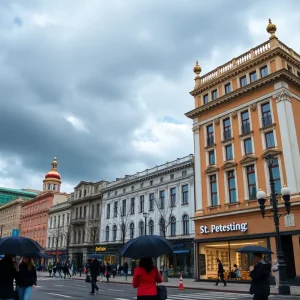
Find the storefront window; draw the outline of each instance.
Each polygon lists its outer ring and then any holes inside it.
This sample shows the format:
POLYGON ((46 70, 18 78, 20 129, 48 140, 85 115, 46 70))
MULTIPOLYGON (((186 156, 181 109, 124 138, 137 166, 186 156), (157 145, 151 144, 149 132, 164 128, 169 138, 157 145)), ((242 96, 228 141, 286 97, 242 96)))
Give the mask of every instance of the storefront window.
POLYGON ((250 280, 249 273, 250 266, 254 265, 253 264, 253 254, 246 254, 237 252, 237 250, 245 246, 250 245, 255 245, 265 247, 267 247, 266 239, 258 239, 254 240, 249 240, 216 242, 200 244, 199 249, 199 253, 198 264, 200 279, 216 279, 217 277, 218 264, 217 263, 217 258, 221 259, 225 272, 225 277, 228 281, 229 279, 236 280, 250 280), (235 269, 234 264, 239 269, 241 274, 241 278, 237 278, 235 274, 235 269))

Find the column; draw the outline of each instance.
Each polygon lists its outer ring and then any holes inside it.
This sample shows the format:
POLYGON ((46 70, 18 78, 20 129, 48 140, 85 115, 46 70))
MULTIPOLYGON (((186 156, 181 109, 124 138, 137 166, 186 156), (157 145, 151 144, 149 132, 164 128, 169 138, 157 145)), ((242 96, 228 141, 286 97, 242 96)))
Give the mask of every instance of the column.
POLYGON ((279 93, 275 95, 278 117, 279 124, 282 144, 282 148, 284 159, 286 172, 287 182, 287 186, 289 187, 292 194, 300 191, 300 160, 299 147, 296 132, 291 100, 291 92, 284 87, 279 93))
POLYGON ((197 125, 193 127, 194 143, 194 168, 195 188, 195 194, 196 200, 195 198, 196 207, 196 211, 202 211, 203 209, 202 196, 202 183, 200 153, 200 127, 201 126, 197 125))
POLYGON ((294 254, 294 259, 296 272, 296 276, 300 276, 300 248, 299 239, 299 235, 293 235, 292 238, 294 254))

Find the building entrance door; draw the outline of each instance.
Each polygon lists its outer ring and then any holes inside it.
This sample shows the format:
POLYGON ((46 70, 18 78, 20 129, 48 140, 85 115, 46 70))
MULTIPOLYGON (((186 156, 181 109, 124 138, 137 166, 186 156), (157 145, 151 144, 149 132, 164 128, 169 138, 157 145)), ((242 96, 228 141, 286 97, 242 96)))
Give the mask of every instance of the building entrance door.
POLYGON ((286 268, 287 272, 287 278, 292 279, 294 279, 296 275, 295 263, 294 256, 294 251, 293 246, 292 235, 282 235, 281 238, 282 249, 284 254, 285 261, 287 266, 286 268))

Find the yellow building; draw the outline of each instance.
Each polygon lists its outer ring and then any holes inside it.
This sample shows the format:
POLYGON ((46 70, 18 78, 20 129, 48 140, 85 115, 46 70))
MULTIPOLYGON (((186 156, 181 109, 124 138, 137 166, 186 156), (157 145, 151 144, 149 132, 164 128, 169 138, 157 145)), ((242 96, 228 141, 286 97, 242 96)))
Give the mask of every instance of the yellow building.
MULTIPOLYGON (((193 122, 195 166, 196 211, 194 215, 197 279, 212 279, 217 277, 217 267, 216 258, 220 258, 223 262, 227 275, 235 263, 240 267, 243 279, 249 279, 249 268, 252 263, 252 255, 240 254, 235 250, 249 244, 263 245, 271 248, 276 258, 275 233, 273 219, 262 218, 256 197, 258 189, 264 190, 269 197, 270 191, 268 165, 265 158, 270 154, 274 156, 272 170, 281 214, 286 213, 280 193, 283 185, 287 185, 291 192, 291 215, 280 218, 281 239, 287 267, 288 278, 300 277, 300 249, 299 244, 300 222, 300 157, 299 150, 300 128, 300 55, 284 44, 275 36, 276 26, 270 21, 266 29, 270 35, 269 40, 207 73, 200 76, 201 68, 197 61, 194 71, 196 73, 195 86, 191 94, 194 98, 196 108, 186 114, 193 122)), ((272 213, 270 203, 266 202, 266 214, 272 213)))

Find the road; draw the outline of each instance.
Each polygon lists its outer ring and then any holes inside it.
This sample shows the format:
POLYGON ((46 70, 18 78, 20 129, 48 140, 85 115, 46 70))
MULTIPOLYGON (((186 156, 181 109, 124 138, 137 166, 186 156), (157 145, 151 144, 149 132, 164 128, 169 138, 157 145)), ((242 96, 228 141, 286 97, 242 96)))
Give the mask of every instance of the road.
MULTIPOLYGON (((93 299, 98 298, 102 300, 106 299, 113 300, 136 300, 136 290, 130 285, 104 282, 98 283, 100 290, 99 294, 95 295, 90 295, 90 284, 80 280, 70 279, 62 280, 64 279, 43 278, 39 278, 38 286, 33 293, 31 300, 38 300, 42 299, 44 300, 83 299, 93 299)), ((185 290, 181 291, 176 288, 168 288, 168 300, 216 300, 220 299, 233 300, 249 300, 253 298, 249 295, 245 294, 194 290, 185 290)), ((274 300, 285 300, 289 299, 294 300, 300 300, 300 297, 296 297, 290 296, 291 297, 270 296, 269 299, 274 300)))

